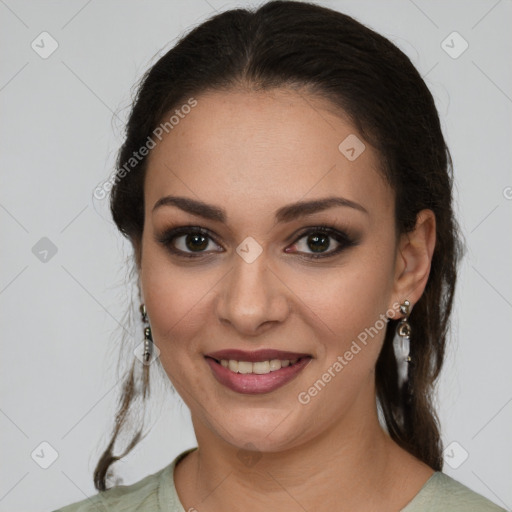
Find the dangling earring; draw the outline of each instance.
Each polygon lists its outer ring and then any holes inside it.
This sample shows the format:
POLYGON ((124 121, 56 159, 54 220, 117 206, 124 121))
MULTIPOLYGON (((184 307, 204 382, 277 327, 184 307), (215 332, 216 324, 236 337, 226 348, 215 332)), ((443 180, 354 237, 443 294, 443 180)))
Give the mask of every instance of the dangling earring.
POLYGON ((400 321, 397 326, 396 332, 397 336, 394 341, 394 350, 398 368, 398 385, 400 389, 408 379, 408 374, 409 364, 411 361, 411 357, 409 356, 410 348, 411 325, 408 321, 410 310, 410 302, 405 300, 400 306, 400 312, 405 316, 400 321))
POLYGON ((149 325, 147 314, 146 308, 144 304, 141 304, 140 311, 142 318, 143 323, 147 323, 148 324, 144 329, 144 341, 143 356, 142 360, 143 364, 150 364, 151 358, 153 351, 153 342, 151 333, 151 329, 149 325))

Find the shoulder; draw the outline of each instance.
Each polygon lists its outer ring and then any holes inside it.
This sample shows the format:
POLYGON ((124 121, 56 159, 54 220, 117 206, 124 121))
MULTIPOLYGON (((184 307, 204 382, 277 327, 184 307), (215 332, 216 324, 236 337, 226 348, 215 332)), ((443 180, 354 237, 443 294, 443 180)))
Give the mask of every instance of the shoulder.
POLYGON ((80 501, 65 506, 53 512, 133 512, 137 511, 152 512, 159 512, 161 509, 159 501, 159 496, 160 488, 164 485, 173 485, 173 472, 176 461, 176 459, 169 465, 131 485, 119 485, 80 501))
POLYGON ((186 450, 178 455, 169 465, 131 485, 120 485, 99 493, 93 496, 60 508, 53 512, 164 512, 184 512, 176 493, 174 485, 174 469, 176 464, 190 452, 198 448, 194 447, 186 450))
POLYGON ((404 508, 401 512, 418 512, 429 511, 434 512, 438 511, 449 512, 506 512, 506 510, 444 473, 440 472, 435 472, 420 491, 414 500, 404 508))

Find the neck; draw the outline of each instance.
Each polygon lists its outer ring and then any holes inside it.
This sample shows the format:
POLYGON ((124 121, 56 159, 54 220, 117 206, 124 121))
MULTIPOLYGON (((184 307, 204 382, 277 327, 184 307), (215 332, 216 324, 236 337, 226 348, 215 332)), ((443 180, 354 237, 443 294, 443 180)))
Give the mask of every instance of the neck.
POLYGON ((285 451, 261 453, 253 450, 241 450, 214 435, 210 429, 193 417, 194 427, 199 448, 188 456, 176 467, 175 482, 186 510, 194 508, 203 512, 218 510, 241 510, 255 512, 273 510, 316 510, 320 502, 323 508, 345 511, 374 510, 385 510, 384 503, 403 506, 415 495, 428 475, 425 467, 422 481, 417 480, 413 491, 405 489, 406 467, 412 468, 412 461, 419 462, 396 445, 379 424, 374 396, 373 407, 367 402, 354 404, 357 408, 320 435, 291 449, 285 451), (396 481, 400 481, 402 496, 397 499, 396 481), (398 459, 403 470, 399 475, 396 469, 398 459))

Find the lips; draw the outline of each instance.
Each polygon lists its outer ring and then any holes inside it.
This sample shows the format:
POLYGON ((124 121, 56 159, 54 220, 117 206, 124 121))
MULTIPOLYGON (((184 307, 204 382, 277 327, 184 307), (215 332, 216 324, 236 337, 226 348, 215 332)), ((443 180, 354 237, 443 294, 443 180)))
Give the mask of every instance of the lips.
POLYGON ((205 356, 214 359, 218 361, 223 360, 231 360, 253 362, 259 362, 278 359, 281 360, 291 360, 309 357, 311 357, 311 354, 273 350, 275 349, 263 349, 251 352, 234 349, 226 349, 206 354, 205 356))
MULTIPOLYGON (((233 391, 240 394, 250 395, 267 394, 280 388, 297 377, 313 359, 309 356, 298 359, 296 363, 265 374, 260 374, 252 373, 246 374, 236 373, 229 369, 223 366, 212 357, 207 356, 205 359, 211 370, 215 378, 219 383, 233 391)), ((291 355, 299 355, 294 353, 271 351, 269 356, 273 357, 276 353, 289 357, 291 355)), ((258 354, 257 356, 253 353, 253 357, 263 357, 258 354)), ((257 364, 260 361, 253 361, 257 364)), ((229 354, 234 354, 230 350, 229 354)), ((240 355, 240 350, 236 352, 240 355)))
POLYGON ((216 380, 221 384, 238 393, 245 394, 264 394, 276 390, 297 377, 311 361, 313 358, 310 354, 269 349, 262 349, 255 351, 245 351, 237 349, 226 349, 213 352, 204 355, 205 360, 209 366, 216 380))

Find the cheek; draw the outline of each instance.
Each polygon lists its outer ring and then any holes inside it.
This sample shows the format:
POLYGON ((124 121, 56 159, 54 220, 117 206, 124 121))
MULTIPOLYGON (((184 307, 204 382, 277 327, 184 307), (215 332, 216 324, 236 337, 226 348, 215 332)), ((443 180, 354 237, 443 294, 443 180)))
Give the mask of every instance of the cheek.
POLYGON ((163 356, 168 347, 170 340, 177 339, 175 331, 179 330, 182 322, 187 321, 187 313, 191 308, 191 303, 197 302, 196 296, 198 292, 197 287, 190 282, 179 268, 173 265, 163 252, 150 241, 144 244, 141 266, 141 279, 145 300, 154 341, 161 351, 163 356))
POLYGON ((361 250, 358 255, 349 258, 345 264, 322 271, 312 272, 308 275, 296 275, 294 289, 303 301, 318 317, 318 323, 324 325, 324 329, 330 328, 332 338, 342 333, 345 340, 347 335, 356 336, 362 330, 374 324, 381 314, 385 314, 388 308, 388 302, 392 288, 392 275, 391 258, 383 254, 378 255, 373 251, 361 250))
POLYGON ((387 300, 391 291, 388 261, 383 258, 360 258, 352 261, 346 266, 330 273, 328 279, 317 280, 317 288, 311 284, 302 290, 304 302, 316 314, 309 316, 315 319, 314 335, 319 357, 313 375, 300 390, 302 399, 306 398, 314 404, 315 421, 319 423, 323 421, 330 422, 335 411, 340 414, 348 409, 363 389, 368 390, 374 381, 374 370, 382 345, 388 324, 385 319, 388 309, 387 300))
POLYGON ((205 369, 199 365, 203 362, 199 354, 204 350, 200 345, 201 337, 198 332, 202 329, 202 321, 206 316, 205 307, 208 289, 212 287, 215 281, 211 283, 208 274, 201 277, 186 277, 184 272, 172 269, 171 265, 160 268, 154 267, 146 273, 145 296, 151 327, 153 340, 160 351, 159 359, 174 388, 187 401, 190 390, 200 386, 200 379, 197 379, 197 374, 205 369))
POLYGON ((205 317, 205 310, 209 299, 208 292, 212 290, 218 280, 214 275, 203 270, 192 271, 184 271, 178 267, 174 267, 168 262, 158 263, 147 258, 147 266, 144 272, 143 286, 145 299, 153 334, 153 338, 163 354, 171 348, 179 348, 179 340, 187 340, 181 348, 188 352, 192 353, 198 348, 194 346, 193 333, 200 328, 205 317))
MULTIPOLYGON (((334 396, 341 387, 347 392, 342 394, 347 400, 362 386, 364 381, 371 380, 376 362, 382 346, 387 327, 386 316, 392 289, 391 267, 392 255, 367 250, 358 257, 348 260, 346 265, 328 270, 322 278, 317 271, 315 278, 307 280, 301 279, 298 293, 306 306, 303 311, 303 315, 309 309, 316 314, 308 314, 314 323, 314 335, 319 357, 316 377, 321 379, 324 372, 337 376, 332 380, 338 383, 328 387, 334 396)), ((328 374, 325 379, 330 379, 328 374)))

